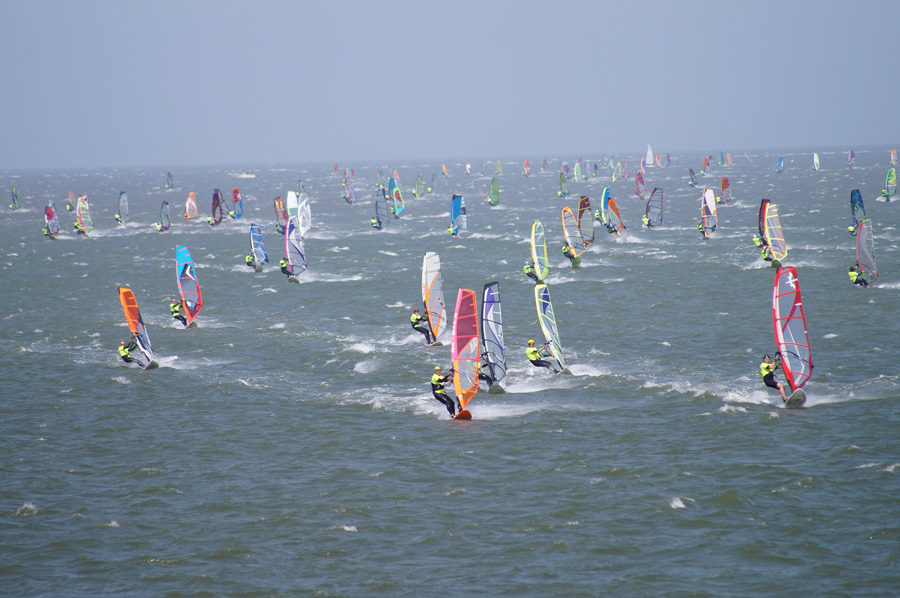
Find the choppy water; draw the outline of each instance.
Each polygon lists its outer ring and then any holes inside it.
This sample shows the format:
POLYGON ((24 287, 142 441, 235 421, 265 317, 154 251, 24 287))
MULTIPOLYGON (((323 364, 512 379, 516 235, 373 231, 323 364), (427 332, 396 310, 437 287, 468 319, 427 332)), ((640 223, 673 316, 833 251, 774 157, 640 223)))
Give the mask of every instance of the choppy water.
MULTIPOLYGON (((890 147, 859 151, 852 171, 841 151, 821 152, 822 171, 811 170, 811 150, 786 152, 787 172, 775 174, 776 155, 751 155, 701 181, 713 186, 729 175, 737 201, 720 209, 720 229, 704 244, 696 231, 700 192, 687 186, 687 167, 699 170, 700 156, 673 156, 673 167, 648 170, 648 184, 666 189, 665 227, 641 231, 632 181, 611 185, 630 230, 616 239, 603 232, 575 270, 561 256, 560 209, 582 193, 598 199, 604 182, 571 183, 571 200, 557 198, 555 173, 522 177, 520 161, 504 161, 499 208, 483 201, 491 178, 467 177, 457 162, 432 195, 408 199, 403 220, 383 233, 369 229, 376 164, 354 164, 362 204, 347 206, 329 165, 258 168, 258 179, 235 181, 221 167, 176 171, 176 191, 161 191, 165 172, 157 169, 1 173, 2 186, 17 185, 25 209, 0 213, 3 395, 0 405, 0 575, 3 595, 256 596, 464 595, 551 596, 892 595, 900 588, 897 318, 899 300, 897 205, 871 201, 881 191, 890 147), (409 310, 420 302, 421 259, 426 250, 442 255, 445 293, 451 308, 458 290, 500 280, 510 369, 505 395, 479 394, 470 405, 473 422, 451 422, 429 393, 432 365, 449 365, 449 348, 426 349, 408 323, 409 310), (773 273, 750 242, 762 196, 779 204, 790 253, 785 263, 797 266, 815 362, 807 409, 785 411, 756 374, 760 356, 774 350, 770 314, 773 273), (270 255, 280 255, 270 201, 295 186, 302 177, 312 198, 313 228, 307 243, 310 268, 300 285, 289 285, 275 266, 255 275, 244 266, 250 221, 261 223, 270 255), (549 285, 572 377, 533 370, 524 357, 525 340, 540 336, 530 283, 522 274, 530 222, 542 218, 554 253, 549 285), (207 212, 213 190, 237 184, 245 196, 245 219, 216 227, 177 220, 167 235, 151 229, 164 198, 177 214, 189 190, 207 212), (851 287, 845 269, 855 261, 854 240, 846 232, 852 188, 860 188, 874 224, 880 280, 867 291, 851 287), (119 285, 134 289, 162 368, 147 372, 123 367, 114 350, 127 333, 115 289, 119 285), (198 330, 182 331, 168 315, 168 301, 176 293, 174 258, 178 242, 191 248, 205 297, 198 330), (64 234, 51 243, 40 234, 43 204, 54 199, 60 209, 69 190, 90 195, 96 229, 87 240, 71 235, 71 213, 62 209, 64 234), (466 194, 470 228, 457 240, 446 235, 451 193, 466 194), (119 189, 129 191, 132 220, 116 229, 112 215, 119 189)), ((397 164, 407 189, 418 173, 440 172, 440 162, 397 164)))

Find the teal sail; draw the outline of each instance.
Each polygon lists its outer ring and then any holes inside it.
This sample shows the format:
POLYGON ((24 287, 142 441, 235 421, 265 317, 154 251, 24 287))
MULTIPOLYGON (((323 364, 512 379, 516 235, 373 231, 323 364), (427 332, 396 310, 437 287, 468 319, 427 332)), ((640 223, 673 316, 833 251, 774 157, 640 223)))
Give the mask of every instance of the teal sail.
POLYGON ((851 226, 849 227, 851 234, 855 234, 861 222, 866 219, 866 213, 862 197, 859 189, 855 189, 851 191, 850 199, 851 217, 851 226))

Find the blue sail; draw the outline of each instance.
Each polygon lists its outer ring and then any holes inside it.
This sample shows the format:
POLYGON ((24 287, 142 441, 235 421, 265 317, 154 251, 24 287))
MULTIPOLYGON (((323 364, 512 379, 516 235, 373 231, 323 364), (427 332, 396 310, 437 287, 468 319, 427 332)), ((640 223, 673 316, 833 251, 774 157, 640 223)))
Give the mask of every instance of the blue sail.
POLYGON ((250 224, 250 232, 251 250, 257 263, 260 264, 268 263, 268 258, 264 246, 260 227, 256 224, 250 224))

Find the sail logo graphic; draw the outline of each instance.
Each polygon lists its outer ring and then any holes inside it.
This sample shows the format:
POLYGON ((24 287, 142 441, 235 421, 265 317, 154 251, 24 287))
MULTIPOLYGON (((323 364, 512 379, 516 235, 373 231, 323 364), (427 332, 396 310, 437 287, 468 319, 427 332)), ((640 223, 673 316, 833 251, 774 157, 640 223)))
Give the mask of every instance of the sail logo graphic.
POLYGON ((793 273, 792 273, 788 275, 787 283, 791 288, 792 289, 796 290, 796 282, 798 282, 798 280, 794 277, 793 273))

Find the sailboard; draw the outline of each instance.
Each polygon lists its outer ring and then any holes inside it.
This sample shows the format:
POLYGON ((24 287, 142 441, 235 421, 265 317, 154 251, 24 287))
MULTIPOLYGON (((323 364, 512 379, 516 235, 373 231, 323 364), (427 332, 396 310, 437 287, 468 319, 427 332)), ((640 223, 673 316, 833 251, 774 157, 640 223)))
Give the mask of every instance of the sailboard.
POLYGON ((885 180, 885 187, 882 193, 882 198, 886 201, 891 201, 891 198, 896 194, 897 188, 897 176, 895 166, 890 166, 887 172, 885 180))
POLYGON ((67 211, 71 211, 75 210, 76 205, 75 200, 75 194, 71 190, 68 194, 66 207, 67 211))
POLYGON ((779 174, 783 173, 784 169, 784 158, 780 155, 777 162, 776 172, 779 174))
POLYGON ((395 217, 398 218, 405 208, 399 184, 395 176, 393 176, 389 179, 388 188, 388 197, 390 200, 390 208, 395 217))
POLYGON ((168 201, 162 201, 160 209, 160 216, 159 220, 160 228, 160 232, 166 232, 170 230, 171 226, 170 208, 168 201))
POLYGON ((420 172, 417 177, 416 182, 414 188, 412 192, 414 197, 418 198, 425 194, 425 188, 426 188, 424 175, 420 172))
POLYGON ((76 211, 76 217, 85 236, 86 236, 94 229, 88 201, 88 197, 85 195, 79 195, 77 200, 76 211))
POLYGON ((854 150, 850 150, 848 154, 848 168, 853 168, 855 165, 855 152, 854 150))
POLYGON ((618 209, 617 204, 614 199, 607 195, 606 208, 606 214, 609 221, 609 228, 618 232, 626 229, 620 213, 618 209))
POLYGON ((130 211, 128 201, 128 196, 126 191, 120 191, 118 202, 117 211, 121 221, 124 222, 130 215, 130 211))
POLYGON ((491 182, 491 186, 489 194, 487 198, 489 205, 494 206, 498 205, 500 201, 499 184, 498 178, 494 177, 491 182))
POLYGON ((878 279, 878 274, 874 251, 874 237, 871 220, 867 218, 859 223, 857 230, 857 259, 859 266, 859 270, 864 274, 866 279, 870 283, 878 279))
POLYGON ((390 222, 387 204, 386 192, 383 187, 380 191, 380 195, 376 195, 374 209, 375 213, 375 217, 378 223, 378 229, 380 230, 390 222))
POLYGON ((268 263, 268 258, 264 246, 260 226, 254 223, 250 225, 250 238, 251 252, 254 258, 256 264, 255 269, 256 272, 262 272, 262 264, 268 263))
POLYGON ((232 191, 233 193, 233 198, 232 211, 235 219, 240 219, 243 214, 243 210, 241 194, 238 187, 233 187, 232 191))
POLYGON ((427 252, 424 256, 422 270, 422 293, 424 310, 433 341, 431 346, 441 346, 440 337, 447 326, 447 317, 442 286, 442 278, 440 256, 435 252, 427 252))
POLYGON ((570 206, 567 206, 562 209, 561 214, 564 236, 571 249, 573 256, 577 259, 585 250, 584 239, 578 226, 578 222, 570 206))
POLYGON ((818 153, 814 153, 813 160, 813 169, 817 172, 820 168, 820 162, 819 158, 818 153))
POLYGON ((701 175, 705 175, 710 168, 710 158, 707 154, 707 156, 704 156, 702 163, 701 169, 700 171, 701 175))
POLYGON ((701 209, 702 230, 704 238, 708 238, 717 228, 718 223, 717 218, 717 212, 715 194, 712 189, 706 188, 701 198, 701 209))
POLYGON ((273 206, 276 219, 276 231, 281 234, 285 232, 287 225, 289 219, 282 198, 279 196, 273 200, 273 206))
POLYGON ((55 203, 50 201, 45 208, 45 225, 49 238, 53 239, 60 230, 59 219, 56 209, 55 203))
POLYGON ((896 166, 898 162, 897 157, 897 151, 896 149, 892 149, 890 153, 890 163, 895 166, 896 166))
POLYGON ((778 211, 777 205, 764 198, 761 202, 759 215, 760 231, 762 237, 768 245, 769 251, 772 258, 780 262, 786 258, 788 254, 785 238, 778 211))
POLYGON ((297 193, 293 190, 289 190, 286 195, 286 199, 284 203, 284 207, 288 219, 296 219, 298 215, 299 205, 299 198, 297 193))
POLYGON ((595 241, 594 221, 589 198, 586 196, 581 196, 579 202, 578 210, 576 216, 577 224, 582 236, 584 249, 586 249, 595 241))
POLYGON ((212 220, 214 225, 219 225, 222 221, 224 214, 224 210, 222 204, 222 199, 220 189, 215 189, 212 200, 211 211, 212 220))
POLYGON ((346 171, 345 172, 343 182, 344 188, 343 197, 348 204, 355 205, 357 197, 355 190, 353 187, 352 182, 346 171))
POLYGON ((546 345, 550 353, 549 360, 555 372, 559 373, 566 369, 567 364, 561 347, 557 324, 553 310, 549 289, 546 284, 538 284, 534 288, 536 307, 539 321, 543 332, 546 345))
POLYGON ((453 368, 453 382, 455 393, 461 409, 455 419, 469 419, 471 414, 467 417, 463 415, 469 402, 477 394, 479 386, 479 371, 481 358, 476 294, 473 290, 465 289, 459 289, 455 309, 451 337, 451 360, 453 368))
POLYGON ((506 375, 507 369, 503 331, 499 282, 494 281, 485 284, 483 289, 481 307, 481 334, 482 356, 481 375, 488 377, 489 393, 496 394, 504 392, 500 385, 506 375))
POLYGON ((288 261, 288 269, 291 274, 287 277, 289 282, 299 283, 298 276, 307 270, 307 258, 304 243, 294 219, 292 218, 288 220, 287 228, 285 231, 285 255, 288 261))
POLYGON ((460 230, 463 230, 467 228, 467 220, 465 203, 463 195, 454 194, 451 199, 450 222, 449 228, 451 229, 453 235, 458 235, 460 230))
POLYGON ((645 212, 649 222, 650 227, 656 227, 661 225, 663 221, 663 216, 664 194, 662 188, 654 188, 647 202, 645 212))
POLYGON ((526 159, 524 162, 523 169, 523 175, 526 177, 530 176, 531 172, 531 168, 530 161, 526 159))
POLYGON ((866 213, 862 197, 859 189, 855 189, 851 191, 850 199, 851 219, 851 224, 853 228, 853 232, 850 234, 855 234, 861 222, 866 219, 866 213))
POLYGON ((639 196, 643 199, 646 188, 642 172, 637 171, 635 175, 635 181, 636 187, 634 191, 635 195, 639 196))
POLYGON ((472 167, 470 162, 466 162, 465 165, 465 170, 467 175, 471 175, 472 173, 472 167))
POLYGON ((182 245, 176 245, 176 274, 177 284, 186 322, 186 328, 196 327, 195 319, 202 308, 202 297, 199 282, 190 253, 187 247, 182 245))
POLYGON ((139 350, 144 358, 144 363, 138 363, 146 370, 159 368, 158 362, 154 360, 154 356, 148 332, 142 320, 138 304, 133 292, 129 289, 124 287, 118 287, 120 302, 122 306, 126 321, 139 350))
POLYGON ((726 204, 730 203, 733 199, 732 194, 732 189, 728 177, 722 177, 721 184, 721 188, 720 197, 721 203, 726 204))
POLYGON ((19 199, 17 190, 17 186, 13 185, 11 189, 11 202, 9 206, 11 210, 16 210, 20 209, 21 205, 19 199))
POLYGON ((652 166, 654 162, 653 153, 650 144, 648 144, 646 153, 645 158, 645 163, 647 167, 652 166))
POLYGON ((442 170, 445 177, 448 177, 449 175, 449 171, 446 165, 447 164, 442 163, 442 170))
POLYGON ((782 359, 782 367, 792 392, 802 388, 811 375, 813 367, 810 346, 797 273, 793 266, 781 266, 776 272, 773 288, 772 303, 772 316, 775 340, 782 359))
POLYGON ((532 225, 530 243, 531 251, 531 255, 534 267, 534 273, 538 278, 539 281, 543 281, 549 274, 549 263, 544 230, 541 220, 535 220, 532 225))
POLYGON ((199 216, 199 212, 198 207, 196 203, 195 196, 195 192, 190 192, 187 197, 185 201, 185 209, 183 217, 183 220, 188 221, 199 216))
POLYGON ((496 174, 502 176, 503 174, 503 167, 499 159, 496 162, 496 174))
POLYGON ((432 172, 430 184, 426 190, 429 194, 433 193, 436 187, 436 174, 432 172))
POLYGON ((560 172, 559 177, 559 183, 558 196, 565 198, 569 195, 569 190, 567 177, 565 172, 560 172))
POLYGON ((694 172, 692 168, 689 168, 689 178, 690 176, 689 185, 691 187, 697 187, 698 183, 694 172))
POLYGON ((174 180, 171 172, 167 172, 166 179, 165 190, 169 191, 174 189, 174 180))

